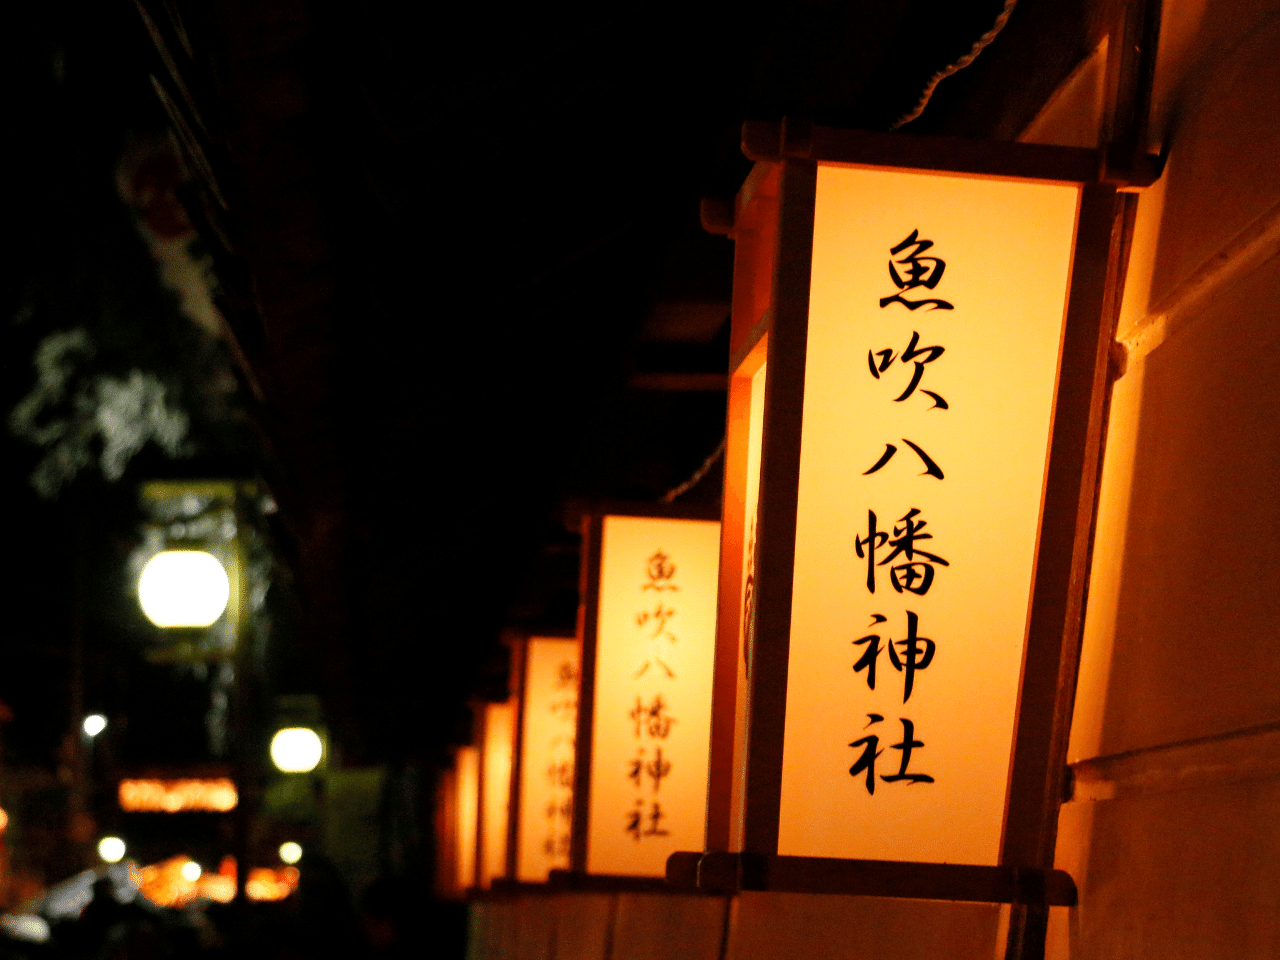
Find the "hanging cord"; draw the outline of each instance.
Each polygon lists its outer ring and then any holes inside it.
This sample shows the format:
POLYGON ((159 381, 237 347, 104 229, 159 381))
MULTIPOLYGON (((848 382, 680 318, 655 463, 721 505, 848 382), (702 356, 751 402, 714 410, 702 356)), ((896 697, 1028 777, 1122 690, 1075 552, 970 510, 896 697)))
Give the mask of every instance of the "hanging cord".
POLYGON ((688 480, 667 492, 659 499, 662 504, 669 504, 695 486, 702 480, 724 453, 726 445, 726 438, 722 438, 717 446, 688 480))
POLYGON ((967 54, 950 65, 943 68, 931 78, 915 107, 908 113, 893 123, 889 129, 896 130, 919 117, 924 110, 938 84, 947 77, 970 65, 973 61, 995 38, 1005 26, 1018 0, 1005 0, 1003 8, 990 29, 977 40, 967 54))

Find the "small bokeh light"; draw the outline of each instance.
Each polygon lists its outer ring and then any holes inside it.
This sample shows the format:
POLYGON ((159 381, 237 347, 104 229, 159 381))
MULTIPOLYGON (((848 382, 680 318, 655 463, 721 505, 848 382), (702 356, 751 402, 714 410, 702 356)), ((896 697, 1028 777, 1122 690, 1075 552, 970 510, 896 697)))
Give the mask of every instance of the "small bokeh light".
POLYGON ((191 883, 194 883, 199 880, 203 872, 199 864, 194 861, 189 860, 182 864, 180 872, 183 879, 191 883))
POLYGON ((280 845, 278 852, 281 861, 287 864, 292 865, 298 863, 302 856, 303 851, 301 845, 293 841, 288 841, 280 845))
POLYGON ((101 714, 92 714, 85 717, 83 721, 82 727, 85 734, 90 737, 95 737, 104 731, 108 723, 106 717, 101 714))
POLYGON ((314 730, 304 727, 293 727, 279 730, 272 739, 270 747, 270 755, 273 762, 280 771, 288 773, 304 773, 313 770, 319 763, 323 754, 323 745, 319 736, 314 730))
POLYGON ((230 582, 226 571, 218 559, 208 552, 188 550, 158 552, 143 568, 138 585, 139 600, 144 613, 153 624, 161 628, 184 627, 207 627, 214 623, 226 609, 230 596, 230 582))
POLYGON ((9 822, 9 815, 4 809, 0 808, 0 833, 3 833, 7 827, 9 822))
POLYGON ((97 847, 98 854, 105 863, 117 863, 124 857, 127 847, 121 838, 114 836, 107 836, 100 840, 97 847))

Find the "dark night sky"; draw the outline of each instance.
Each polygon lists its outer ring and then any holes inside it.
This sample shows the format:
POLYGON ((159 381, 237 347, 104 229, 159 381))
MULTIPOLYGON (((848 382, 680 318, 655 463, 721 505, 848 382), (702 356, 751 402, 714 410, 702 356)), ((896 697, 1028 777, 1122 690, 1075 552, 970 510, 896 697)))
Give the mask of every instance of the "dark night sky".
MULTIPOLYGON (((1002 4, 887 0, 872 4, 652 4, 597 7, 468 5, 410 12, 402 5, 260 4, 252 15, 276 27, 251 27, 249 9, 225 2, 190 28, 199 60, 288 35, 271 62, 273 82, 196 93, 214 129, 234 130, 248 112, 301 103, 287 123, 260 131, 219 157, 233 203, 226 217, 251 288, 267 303, 274 289, 253 232, 273 216, 250 187, 286 147, 316 218, 297 227, 296 243, 325 252, 321 270, 290 276, 293 292, 335 291, 323 318, 286 327, 267 311, 260 376, 267 402, 245 406, 274 445, 208 417, 203 455, 176 465, 152 450, 139 456, 120 485, 84 476, 54 504, 38 500, 24 481, 35 455, 13 437, 5 437, 5 520, 18 561, 7 581, 8 622, 0 694, 17 715, 5 736, 10 759, 48 764, 68 717, 69 638, 77 608, 86 626, 89 692, 139 716, 172 715, 175 741, 190 740, 191 679, 144 667, 132 651, 120 570, 134 535, 131 482, 162 473, 264 475, 281 484, 280 540, 296 578, 280 588, 273 681, 281 691, 312 689, 324 694, 339 741, 356 761, 433 755, 465 726, 464 694, 501 683, 497 636, 505 625, 571 629, 576 601, 576 539, 563 523, 565 501, 577 497, 654 499, 692 473, 723 436, 723 395, 628 391, 627 376, 656 357, 637 337, 656 299, 727 299, 732 246, 698 229, 699 197, 731 197, 749 167, 736 146, 741 120, 791 115, 881 129, 912 105, 929 74, 965 51, 1002 4)), ((112 188, 112 168, 128 135, 164 126, 146 75, 161 69, 132 4, 64 2, 24 11, 4 40, 9 179, 4 219, 20 250, 3 273, 6 409, 32 385, 31 351, 42 335, 88 319, 106 331, 103 363, 153 363, 183 377, 198 396, 199 369, 148 273, 148 261, 112 188), (36 288, 43 309, 23 312, 36 288)), ((723 338, 705 346, 697 361, 724 372, 723 338)), ((158 757, 175 746, 158 741, 137 747, 158 757)), ((693 496, 715 498, 716 473, 693 496)))

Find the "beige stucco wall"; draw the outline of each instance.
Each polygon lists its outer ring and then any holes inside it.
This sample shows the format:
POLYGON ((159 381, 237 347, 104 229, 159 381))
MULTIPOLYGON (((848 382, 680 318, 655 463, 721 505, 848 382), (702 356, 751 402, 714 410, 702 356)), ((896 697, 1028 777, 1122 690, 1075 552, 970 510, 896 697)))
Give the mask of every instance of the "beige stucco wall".
MULTIPOLYGON (((1169 162, 1161 181, 1141 194, 1118 336, 1129 348, 1129 369, 1115 384, 1070 757, 1079 775, 1076 796, 1062 811, 1057 863, 1081 885, 1077 916, 1055 910, 1050 957, 1264 958, 1280 956, 1280 552, 1280 409, 1275 395, 1280 339, 1280 2, 1172 0, 1164 5, 1153 111, 1152 146, 1167 145, 1169 162)), ((1028 139, 1083 144, 1088 141, 1091 78, 1084 70, 1029 130, 1028 139)))

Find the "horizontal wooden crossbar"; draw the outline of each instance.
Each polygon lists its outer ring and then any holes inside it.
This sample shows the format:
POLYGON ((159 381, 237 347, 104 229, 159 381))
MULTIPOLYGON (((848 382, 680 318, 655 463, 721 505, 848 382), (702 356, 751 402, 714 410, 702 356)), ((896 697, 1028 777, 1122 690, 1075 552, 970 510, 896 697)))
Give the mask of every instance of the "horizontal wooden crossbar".
POLYGON ((1144 187, 1157 180, 1163 169, 1164 157, 1140 154, 1121 169, 1115 167, 1101 151, 1083 148, 834 128, 789 119, 782 121, 746 121, 742 133, 742 150, 749 159, 776 162, 785 159, 807 160, 1082 183, 1104 181, 1119 186, 1144 187))

